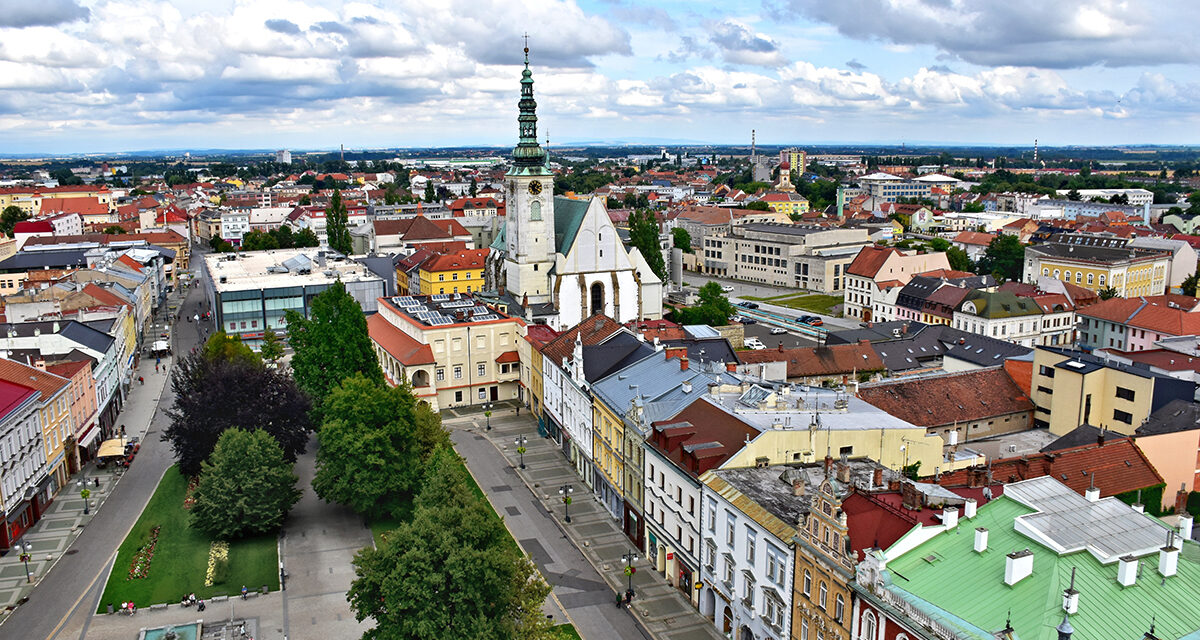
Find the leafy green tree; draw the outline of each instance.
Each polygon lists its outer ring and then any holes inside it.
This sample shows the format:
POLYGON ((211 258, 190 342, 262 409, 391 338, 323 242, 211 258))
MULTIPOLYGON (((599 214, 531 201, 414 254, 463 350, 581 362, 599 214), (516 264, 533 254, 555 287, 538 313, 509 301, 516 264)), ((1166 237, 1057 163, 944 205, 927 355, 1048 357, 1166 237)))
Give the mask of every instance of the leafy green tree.
POLYGON ((102 233, 106 234, 117 235, 121 235, 127 233, 125 229, 119 225, 109 225, 102 230, 102 233))
POLYGON ((970 202, 963 205, 962 211, 966 213, 980 213, 985 211, 985 208, 983 204, 978 202, 970 202))
POLYGON ((313 483, 316 494, 327 501, 343 504, 370 518, 398 517, 420 486, 423 463, 436 448, 449 447, 448 433, 441 427, 440 419, 425 405, 419 404, 407 386, 394 387, 380 386, 357 373, 332 390, 324 405, 325 419, 318 434, 317 468, 313 483))
POLYGON ((304 206, 308 206, 312 204, 311 199, 309 195, 303 195, 298 202, 299 205, 304 206))
POLYGON ((10 205, 4 209, 0 216, 0 231, 13 238, 13 231, 16 223, 29 219, 30 215, 15 205, 10 205))
POLYGON ((934 251, 940 252, 944 252, 951 247, 951 243, 944 238, 936 237, 930 240, 929 243, 930 248, 934 251))
POLYGON ((435 201, 436 197, 436 193, 432 181, 427 181, 424 192, 424 201, 427 203, 431 203, 435 201))
POLYGON ((1117 297, 1119 293, 1116 288, 1111 286, 1100 289, 1097 293, 1100 299, 1105 300, 1111 299, 1117 297))
POLYGON ((768 203, 763 201, 755 201, 748 203, 744 208, 748 210, 761 211, 769 211, 770 207, 768 203))
POLYGON ((329 247, 345 255, 350 255, 352 251, 351 239, 348 227, 348 219, 347 210, 341 196, 340 191, 335 189, 329 206, 326 210, 326 230, 329 247))
POLYGON ((319 244, 319 239, 313 230, 308 228, 305 228, 294 234, 294 246, 300 248, 317 247, 319 244))
POLYGON ((714 326, 721 326, 729 323, 729 318, 735 314, 735 309, 716 282, 708 282, 699 289, 697 306, 676 309, 675 320, 682 324, 700 324, 714 326))
POLYGON ((945 252, 951 269, 959 271, 965 271, 969 272, 974 271, 975 267, 966 252, 959 248, 951 246, 947 248, 945 252))
POLYGON ((654 212, 646 209, 636 209, 629 215, 628 222, 630 233, 630 244, 639 250, 653 272, 661 279, 666 280, 667 276, 666 267, 659 242, 659 226, 654 212))
POLYGON ((245 430, 237 427, 226 430, 220 437, 210 458, 203 463, 198 484, 193 494, 195 501, 191 509, 191 525, 217 539, 229 540, 278 530, 291 507, 299 500, 301 493, 296 487, 298 479, 279 444, 262 430, 245 430))
POLYGON ((312 426, 309 416, 311 404, 290 376, 266 368, 259 357, 238 339, 219 332, 212 336, 201 350, 180 358, 172 375, 171 384, 176 400, 167 413, 171 423, 162 431, 162 440, 169 443, 179 463, 181 472, 191 476, 200 471, 202 461, 208 457, 225 431, 234 427, 264 431, 278 442, 289 461, 304 452, 312 426))
POLYGON ((1181 288, 1184 294, 1190 296, 1195 297, 1197 292, 1198 284, 1200 284, 1200 269, 1186 278, 1181 284, 1181 288))
POLYGON ((276 332, 272 328, 268 327, 264 333, 263 339, 259 354, 263 361, 275 366, 284 354, 284 344, 276 332))
POLYGON ((686 253, 693 253, 692 242, 689 232, 683 228, 678 227, 673 230, 673 246, 682 250, 686 253))
POLYGON ((1020 281, 1022 275, 1024 255, 1024 249, 1016 235, 1002 234, 992 240, 979 262, 978 269, 979 273, 991 274, 1002 280, 1020 281))
POLYGON ((443 447, 430 459, 428 474, 411 519, 398 526, 377 549, 367 547, 353 559, 356 575, 347 596, 358 620, 373 619, 374 627, 363 635, 364 640, 407 640, 415 637, 430 640, 549 640, 553 637, 549 622, 539 609, 550 590, 530 562, 505 540, 509 534, 488 503, 472 491, 462 465, 453 452, 443 447))
POLYGON ((268 250, 279 248, 277 240, 273 234, 260 230, 252 230, 244 235, 242 239, 241 248, 244 251, 268 250))
POLYGON ((319 409, 330 391, 357 372, 374 384, 383 385, 384 379, 367 331, 366 320, 360 305, 346 290, 342 282, 338 281, 314 298, 311 304, 311 320, 292 310, 287 311, 288 339, 293 351, 291 367, 295 380, 313 401, 315 407, 319 409))

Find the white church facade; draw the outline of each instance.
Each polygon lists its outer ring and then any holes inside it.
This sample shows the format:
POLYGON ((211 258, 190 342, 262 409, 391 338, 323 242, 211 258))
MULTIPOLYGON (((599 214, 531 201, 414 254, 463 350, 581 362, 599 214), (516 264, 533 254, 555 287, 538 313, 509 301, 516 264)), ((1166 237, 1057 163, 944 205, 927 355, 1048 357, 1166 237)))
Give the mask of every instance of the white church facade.
POLYGON ((622 323, 640 319, 662 318, 663 283, 636 248, 626 249, 609 217, 603 198, 577 200, 554 195, 554 173, 549 169, 548 156, 536 140, 536 103, 533 98, 533 82, 526 49, 526 69, 522 72, 518 145, 514 148, 512 166, 505 178, 507 214, 502 228, 493 242, 485 275, 488 290, 498 292, 501 298, 509 301, 510 312, 561 329, 572 327, 593 314, 602 313, 622 323))

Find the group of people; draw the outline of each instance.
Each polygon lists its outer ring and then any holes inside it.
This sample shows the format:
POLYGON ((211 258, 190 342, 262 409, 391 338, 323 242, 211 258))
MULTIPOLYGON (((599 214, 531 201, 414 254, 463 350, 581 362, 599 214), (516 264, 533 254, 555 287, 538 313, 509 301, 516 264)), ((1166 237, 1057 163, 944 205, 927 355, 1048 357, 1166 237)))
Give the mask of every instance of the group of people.
POLYGON ((198 611, 203 611, 207 608, 202 599, 198 599, 194 592, 184 597, 181 601, 181 606, 188 607, 195 605, 197 606, 198 611))
POLYGON ((133 601, 127 602, 122 602, 120 612, 127 615, 134 615, 137 609, 133 601))

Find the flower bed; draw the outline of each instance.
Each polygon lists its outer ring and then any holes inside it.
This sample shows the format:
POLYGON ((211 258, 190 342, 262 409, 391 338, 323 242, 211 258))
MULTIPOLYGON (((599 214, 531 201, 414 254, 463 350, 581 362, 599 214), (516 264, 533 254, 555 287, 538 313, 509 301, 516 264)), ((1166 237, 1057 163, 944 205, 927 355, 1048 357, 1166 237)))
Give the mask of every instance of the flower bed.
POLYGON ((195 502, 194 492, 198 486, 199 482, 199 476, 192 476, 189 480, 186 490, 183 505, 185 509, 190 510, 195 502))
POLYGON ((149 570, 151 562, 158 539, 161 526, 156 526, 150 530, 150 539, 146 544, 137 549, 132 560, 128 575, 127 580, 140 579, 146 578, 149 574, 149 570))
POLYGON ((228 542, 222 541, 213 541, 210 546, 205 582, 205 586, 209 587, 218 582, 223 582, 227 574, 229 546, 228 542))

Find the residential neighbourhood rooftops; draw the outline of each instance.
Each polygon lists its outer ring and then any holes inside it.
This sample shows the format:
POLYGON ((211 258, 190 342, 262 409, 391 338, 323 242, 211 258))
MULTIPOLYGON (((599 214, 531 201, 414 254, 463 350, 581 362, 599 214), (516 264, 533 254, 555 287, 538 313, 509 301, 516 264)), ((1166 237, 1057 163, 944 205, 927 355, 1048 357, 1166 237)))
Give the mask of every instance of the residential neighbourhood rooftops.
POLYGON ((930 427, 958 423, 969 423, 996 416, 1033 410, 1033 403, 1021 390, 1001 366, 947 374, 905 378, 860 386, 857 396, 874 406, 916 425, 930 427))
POLYGON ((390 323, 381 314, 374 314, 367 319, 368 331, 372 339, 399 362, 406 366, 435 363, 431 347, 416 340, 390 323))
POLYGON ((542 348, 541 352, 544 358, 548 358, 554 365, 561 366, 563 359, 572 357, 577 336, 584 346, 598 344, 611 336, 623 327, 615 321, 602 314, 597 314, 585 319, 577 325, 561 333, 542 348))
POLYGON ((1135 430, 1135 435, 1140 436, 1158 435, 1200 429, 1200 404, 1181 399, 1175 399, 1149 415, 1146 421, 1135 430))
POLYGON ((814 376, 839 375, 860 372, 880 371, 885 368, 883 361, 868 342, 863 341, 859 343, 812 347, 784 348, 743 351, 737 353, 740 363, 747 364, 786 362, 787 378, 798 378, 814 376))
POLYGON ((1138 513, 1114 498, 1091 503, 1046 478, 1009 485, 1002 497, 978 508, 976 518, 960 521, 956 530, 943 532, 886 563, 890 579, 884 588, 965 638, 993 640, 1010 622, 1014 639, 1053 640, 1060 637, 1055 629, 1064 619, 1061 594, 1073 585, 1080 597, 1078 611, 1069 618, 1077 638, 1141 638, 1154 624, 1155 638, 1176 640, 1193 637, 1200 628, 1200 602, 1189 595, 1200 588, 1200 556, 1194 542, 1186 542, 1178 561, 1176 576, 1161 578, 1156 572, 1158 548, 1167 541, 1167 528, 1153 517, 1138 513), (1005 580, 1007 554, 1027 550, 1032 554, 1033 572, 1010 586, 1005 580), (1116 558, 1126 552, 1143 559, 1135 587, 1124 587, 1116 580, 1116 558), (974 551, 974 537, 960 528, 975 527, 988 530, 987 552, 974 551))

